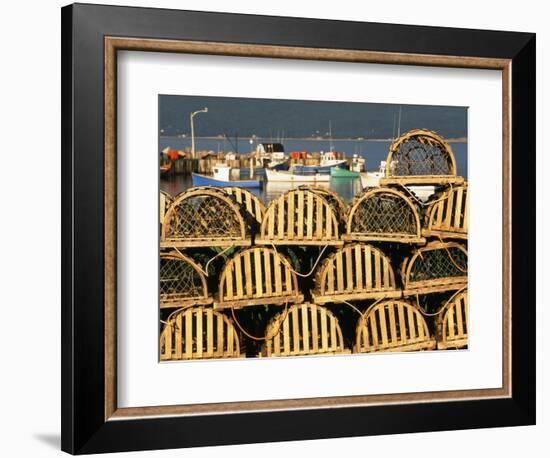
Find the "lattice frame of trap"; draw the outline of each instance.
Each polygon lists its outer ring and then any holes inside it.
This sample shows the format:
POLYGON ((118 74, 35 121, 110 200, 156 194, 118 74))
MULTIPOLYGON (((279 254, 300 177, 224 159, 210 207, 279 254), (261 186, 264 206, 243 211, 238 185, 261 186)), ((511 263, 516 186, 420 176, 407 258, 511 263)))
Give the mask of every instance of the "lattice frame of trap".
POLYGON ((456 161, 451 146, 438 133, 424 129, 413 129, 399 137, 390 147, 386 162, 385 176, 380 181, 381 185, 399 184, 404 185, 416 184, 441 185, 452 183, 460 184, 464 181, 463 177, 457 176, 456 161))
POLYGON ((241 350, 240 337, 230 318, 214 310, 210 307, 198 306, 200 307, 190 307, 174 312, 166 322, 160 336, 160 361, 221 358, 234 358, 245 357, 241 350))
POLYGON ((326 308, 312 303, 294 304, 275 315, 268 324, 265 335, 267 339, 264 343, 262 350, 262 356, 297 356, 350 353, 345 347, 342 333, 339 322, 332 312, 326 308))
POLYGON ((225 187, 221 188, 228 194, 233 196, 237 203, 241 204, 258 226, 261 225, 266 208, 262 201, 255 195, 252 192, 245 188, 235 186, 231 187, 225 187))
POLYGON ((174 251, 160 254, 159 290, 160 308, 172 308, 192 305, 211 304, 214 300, 209 294, 206 276, 198 264, 191 258, 180 252, 174 251))
POLYGON ((338 218, 338 209, 334 208, 327 199, 318 192, 304 189, 293 189, 270 202, 261 225, 259 238, 255 240, 256 244, 263 245, 315 245, 319 246, 330 245, 342 245, 344 241, 340 240, 340 222, 338 218))
POLYGON ((436 348, 436 340, 430 334, 427 323, 418 306, 401 300, 389 300, 372 304, 358 320, 356 331, 356 339, 354 351, 358 353, 383 352, 396 352, 430 350, 436 348))
POLYGON ((401 297, 401 291, 396 285, 395 275, 389 258, 379 249, 367 244, 357 243, 340 248, 323 260, 315 275, 315 286, 311 293, 313 302, 319 304, 370 299, 391 298, 401 297))
POLYGON ((443 307, 440 314, 436 317, 436 323, 437 349, 455 349, 466 348, 468 344, 468 291, 465 289, 454 294, 443 307))
POLYGON ((281 305, 287 303, 299 303, 303 301, 303 296, 300 292, 296 275, 288 258, 271 248, 265 247, 252 247, 238 252, 226 262, 219 279, 218 299, 213 306, 218 309, 227 308, 241 308, 246 306, 263 305, 281 305))
POLYGON ((347 241, 383 241, 405 243, 425 243, 425 239, 422 235, 421 221, 418 209, 409 197, 400 191, 387 187, 380 187, 365 191, 355 196, 349 205, 346 215, 345 233, 342 238, 347 241))
POLYGON ((452 186, 437 195, 433 201, 427 208, 425 214, 425 227, 422 234, 427 237, 434 237, 464 239, 468 239, 468 190, 467 183, 456 187, 452 186))
POLYGON ((420 294, 427 294, 439 292, 458 290, 466 287, 468 282, 467 269, 467 251, 463 245, 453 242, 432 241, 423 247, 417 248, 409 258, 405 258, 401 267, 401 276, 403 287, 403 293, 404 297, 420 294))
POLYGON ((251 239, 250 228, 246 220, 247 216, 235 199, 225 191, 212 187, 195 187, 177 195, 165 214, 162 226, 160 248, 213 247, 248 246, 252 243, 251 239))

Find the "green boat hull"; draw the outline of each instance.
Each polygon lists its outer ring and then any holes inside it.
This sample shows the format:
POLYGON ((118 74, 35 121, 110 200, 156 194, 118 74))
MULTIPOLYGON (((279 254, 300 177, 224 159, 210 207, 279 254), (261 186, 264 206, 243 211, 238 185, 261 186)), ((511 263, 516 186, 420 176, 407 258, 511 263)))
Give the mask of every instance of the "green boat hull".
POLYGON ((360 177, 360 173, 337 167, 332 167, 330 170, 331 177, 338 178, 356 178, 360 177))

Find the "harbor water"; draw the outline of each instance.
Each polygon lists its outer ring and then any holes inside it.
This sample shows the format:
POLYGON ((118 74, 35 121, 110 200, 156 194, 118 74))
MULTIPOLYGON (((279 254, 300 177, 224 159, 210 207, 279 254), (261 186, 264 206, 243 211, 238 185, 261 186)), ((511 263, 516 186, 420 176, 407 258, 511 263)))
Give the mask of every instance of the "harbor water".
MULTIPOLYGON (((391 141, 381 140, 366 140, 344 139, 323 140, 301 139, 289 139, 284 141, 285 150, 287 154, 293 151, 306 151, 310 153, 330 150, 331 146, 339 153, 343 153, 347 159, 356 154, 364 158, 366 162, 366 170, 378 170, 380 161, 386 160, 391 141)), ((215 138, 196 138, 196 151, 236 151, 246 154, 256 147, 256 143, 251 145, 248 139, 240 139, 237 144, 233 138, 231 142, 227 140, 215 138)), ((336 192, 348 203, 362 188, 359 178, 337 178, 331 177, 330 182, 319 183, 320 186, 329 187, 336 192)), ((160 180, 160 189, 174 196, 192 186, 191 174, 170 174, 166 176, 162 176, 160 180)), ((273 199, 297 185, 292 183, 279 183, 263 181, 261 188, 249 188, 267 204, 273 199)), ((467 179, 467 142, 451 142, 451 147, 455 156, 458 174, 467 179)), ((167 147, 183 151, 191 146, 191 139, 178 137, 160 137, 159 142, 160 151, 167 147)), ((240 173, 240 179, 250 179, 250 171, 242 169, 240 173)), ((258 141, 270 142, 270 139, 258 139, 258 141)))

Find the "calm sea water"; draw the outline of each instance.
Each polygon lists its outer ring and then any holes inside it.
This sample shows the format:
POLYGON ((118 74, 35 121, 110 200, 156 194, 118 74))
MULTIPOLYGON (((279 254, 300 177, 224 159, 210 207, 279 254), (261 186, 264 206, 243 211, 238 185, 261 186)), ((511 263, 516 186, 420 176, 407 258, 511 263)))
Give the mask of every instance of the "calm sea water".
MULTIPOLYGON (((362 156, 366 161, 366 170, 377 170, 381 161, 386 159, 391 141, 355 140, 342 140, 334 139, 332 143, 335 150, 341 153, 345 153, 346 157, 352 157, 354 153, 362 156)), ((196 143, 196 150, 229 151, 234 150, 236 145, 241 153, 251 151, 251 144, 248 139, 240 139, 237 146, 232 139, 233 144, 226 140, 197 138, 196 143)), ((330 182, 320 184, 332 189, 342 196, 345 201, 349 202, 361 189, 360 179, 332 178, 330 182)), ((317 152, 330 150, 330 142, 325 140, 284 140, 285 152, 298 151, 317 152)), ((192 186, 191 177, 187 175, 174 175, 167 178, 161 178, 160 184, 161 190, 165 191, 172 195, 178 194, 192 186)), ((293 184, 264 182, 262 188, 250 189, 266 203, 282 194, 293 186, 293 184)), ((463 142, 451 143, 457 164, 458 174, 467 178, 467 143, 463 142)), ((191 146, 191 138, 165 137, 160 137, 160 151, 168 146, 175 149, 182 150, 191 146)), ((241 170, 241 179, 249 178, 249 170, 241 170)), ((269 142, 268 138, 260 141, 269 142)))

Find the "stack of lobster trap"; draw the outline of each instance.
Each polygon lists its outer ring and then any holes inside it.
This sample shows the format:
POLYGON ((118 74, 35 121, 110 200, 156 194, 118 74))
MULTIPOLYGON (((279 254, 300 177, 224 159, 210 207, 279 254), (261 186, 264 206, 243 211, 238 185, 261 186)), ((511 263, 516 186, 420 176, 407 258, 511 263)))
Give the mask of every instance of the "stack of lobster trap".
POLYGON ((174 197, 160 193, 160 305, 161 309, 160 360, 310 355, 465 348, 468 343, 467 249, 468 219, 467 182, 456 173, 455 159, 449 144, 434 132, 414 129, 391 144, 385 174, 378 187, 366 188, 347 205, 331 190, 313 186, 302 186, 288 191, 265 206, 260 200, 246 189, 204 187, 192 188, 174 197), (421 200, 414 191, 428 186, 437 191, 426 201, 421 200))

